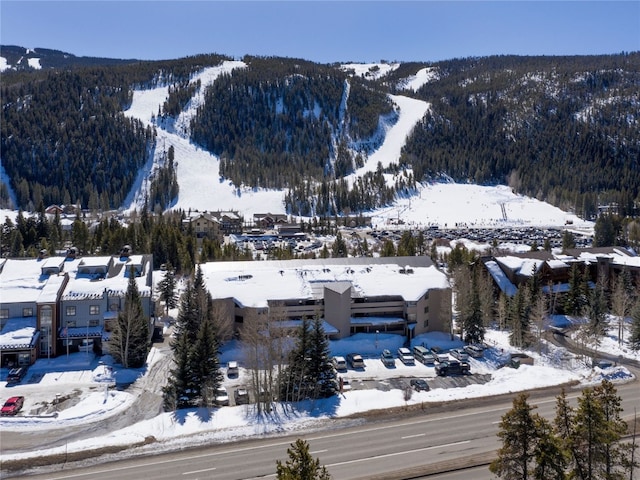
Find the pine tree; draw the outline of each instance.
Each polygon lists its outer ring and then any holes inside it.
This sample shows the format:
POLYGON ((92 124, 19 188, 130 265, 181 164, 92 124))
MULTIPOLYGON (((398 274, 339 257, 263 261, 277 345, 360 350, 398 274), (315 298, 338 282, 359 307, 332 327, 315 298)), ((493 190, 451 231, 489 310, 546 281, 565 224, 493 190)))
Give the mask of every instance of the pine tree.
POLYGON ((330 353, 329 344, 320 318, 315 318, 312 324, 312 329, 309 341, 309 374, 310 380, 315 387, 314 398, 326 398, 336 394, 336 373, 330 361, 330 353))
POLYGON ((301 325, 296 331, 296 344, 294 348, 289 354, 289 363, 279 376, 279 381, 281 397, 289 401, 297 401, 307 398, 324 398, 335 394, 336 388, 336 375, 329 358, 329 346, 320 318, 310 322, 304 317, 301 325))
POLYGON ((565 297, 564 308, 565 312, 569 315, 580 315, 582 308, 580 278, 579 270, 577 264, 574 263, 571 267, 569 273, 569 282, 568 280, 569 289, 565 297))
POLYGON ((330 480, 331 478, 325 466, 320 465, 319 459, 314 459, 309 451, 309 446, 307 442, 301 439, 297 439, 287 450, 289 458, 284 464, 278 460, 277 463, 277 480, 330 480))
POLYGON ((637 299, 631 311, 631 329, 629 338, 627 343, 632 350, 636 352, 640 350, 640 299, 637 299))
POLYGON ((340 231, 338 231, 336 235, 336 239, 333 244, 332 249, 332 257, 337 258, 341 257, 343 258, 348 256, 348 249, 345 240, 344 240, 340 231))
POLYGON ((170 264, 168 264, 163 279, 158 284, 158 289, 160 294, 160 298, 165 304, 165 314, 168 315, 170 309, 176 308, 178 305, 178 296, 176 290, 176 284, 175 275, 170 264))
POLYGON ((532 478, 536 480, 565 480, 566 477, 565 472, 568 462, 567 456, 563 446, 563 439, 555 435, 552 424, 542 417, 536 417, 535 426, 538 436, 538 440, 534 450, 535 463, 532 478))
POLYGON ((186 335, 179 335, 172 343, 173 359, 174 365, 170 372, 169 378, 167 384, 163 390, 164 407, 166 411, 173 411, 179 409, 187 408, 193 405, 194 396, 191 381, 193 377, 189 360, 190 354, 190 345, 186 335))
POLYGON ((559 448, 559 443, 553 436, 551 432, 551 424, 539 415, 532 413, 534 408, 527 403, 528 394, 519 394, 513 401, 513 408, 504 415, 500 423, 498 435, 503 445, 498 451, 498 458, 491 463, 490 470, 500 478, 521 480, 563 478, 557 474, 563 467, 562 454, 559 448))
POLYGON ((310 340, 309 335, 309 322, 307 318, 303 316, 301 324, 296 331, 296 346, 289 352, 288 359, 288 364, 283 370, 279 377, 280 393, 281 398, 287 401, 298 401, 310 396, 308 389, 307 354, 309 347, 310 340))
POLYGON ((605 296, 604 285, 599 281, 595 289, 589 291, 588 302, 585 306, 585 316, 589 319, 588 328, 589 335, 597 342, 599 342, 600 338, 606 334, 607 328, 606 317, 607 309, 607 305, 605 296))
POLYGON ((564 391, 558 399, 554 423, 557 436, 565 440, 565 450, 570 460, 568 477, 583 480, 601 479, 612 480, 627 478, 632 470, 634 446, 620 441, 627 430, 627 426, 620 416, 622 412, 621 400, 611 382, 604 380, 598 387, 584 389, 578 400, 578 405, 575 409, 569 406, 564 391))
POLYGON ((110 351, 115 360, 120 363, 126 368, 139 368, 144 365, 150 348, 150 331, 149 320, 144 314, 140 294, 136 282, 135 270, 131 268, 128 274, 129 280, 123 310, 119 313, 110 338, 110 351))
POLYGON ((219 370, 219 343, 214 323, 212 302, 206 288, 200 267, 198 267, 194 280, 188 284, 182 297, 172 347, 176 368, 171 371, 169 385, 165 391, 165 406, 175 405, 177 409, 196 405, 207 406, 211 405, 211 396, 222 380, 219 370))
POLYGON ((607 380, 603 380, 601 384, 593 389, 595 398, 603 414, 604 426, 604 431, 602 443, 600 449, 602 453, 602 462, 597 468, 601 477, 607 479, 626 478, 631 470, 625 471, 630 466, 631 458, 630 445, 619 441, 627 431, 627 424, 621 417, 622 410, 621 403, 621 398, 617 393, 613 384, 607 380))
POLYGON ((193 397, 199 399, 200 406, 211 406, 213 403, 214 392, 219 387, 222 382, 222 375, 219 368, 219 346, 211 320, 207 320, 202 322, 197 333, 196 340, 190 351, 189 359, 191 376, 191 381, 194 387, 193 397))

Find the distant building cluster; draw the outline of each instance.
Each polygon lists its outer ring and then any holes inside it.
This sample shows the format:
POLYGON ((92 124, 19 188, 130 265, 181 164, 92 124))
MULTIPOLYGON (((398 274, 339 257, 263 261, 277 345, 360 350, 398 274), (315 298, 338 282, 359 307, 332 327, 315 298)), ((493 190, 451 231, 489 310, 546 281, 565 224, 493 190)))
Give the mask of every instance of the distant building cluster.
POLYGON ((569 281, 571 268, 575 265, 579 267, 581 271, 586 270, 590 281, 594 284, 600 277, 610 281, 626 270, 637 284, 640 280, 640 257, 634 253, 622 247, 596 247, 583 249, 569 249, 561 253, 541 251, 506 254, 483 258, 483 262, 498 288, 509 297, 513 296, 521 285, 528 283, 534 274, 538 276, 538 280, 544 292, 548 294, 559 294, 566 293, 569 289, 569 281))

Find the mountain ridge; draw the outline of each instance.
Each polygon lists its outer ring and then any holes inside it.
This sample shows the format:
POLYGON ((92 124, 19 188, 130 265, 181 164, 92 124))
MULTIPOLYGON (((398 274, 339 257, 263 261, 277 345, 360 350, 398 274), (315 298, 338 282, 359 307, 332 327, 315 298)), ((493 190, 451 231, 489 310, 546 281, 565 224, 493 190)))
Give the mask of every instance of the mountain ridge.
MULTIPOLYGON (((599 203, 616 201, 625 214, 633 213, 640 183, 637 163, 640 141, 638 133, 640 60, 637 53, 606 56, 582 57, 485 57, 432 63, 368 65, 321 65, 297 59, 244 57, 245 69, 239 74, 226 74, 198 94, 205 98, 181 130, 199 148, 211 151, 220 161, 221 181, 231 181, 237 188, 285 190, 286 211, 296 214, 331 215, 362 212, 388 205, 399 195, 416 194, 418 185, 447 175, 458 181, 486 184, 508 183, 516 190, 591 218, 599 203), (399 120, 394 94, 430 105, 403 143, 398 159, 380 154, 382 140, 371 140, 391 127, 383 118, 399 120), (357 173, 376 152, 381 159, 379 172, 357 173), (382 176, 395 177, 390 185, 382 176), (212 112, 219 118, 210 123, 212 112)), ((63 129, 39 125, 43 139, 22 143, 33 123, 24 112, 35 108, 36 79, 3 87, 3 120, 9 119, 9 128, 3 126, 2 161, 19 206, 35 206, 40 198, 54 204, 81 195, 83 206, 121 207, 135 184, 133 169, 115 190, 90 175, 93 191, 63 192, 53 175, 49 183, 27 179, 23 151, 33 151, 28 162, 49 172, 47 165, 66 164, 74 157, 80 166, 93 160, 90 148, 78 157, 63 136, 69 136, 70 114, 81 128, 101 117, 100 111, 111 103, 111 120, 103 120, 99 131, 130 129, 133 135, 148 132, 128 146, 102 141, 98 149, 109 161, 137 143, 146 153, 134 161, 138 173, 158 148, 156 130, 176 121, 200 88, 194 75, 229 58, 205 56, 164 62, 80 68, 68 82, 95 86, 103 96, 95 99, 96 115, 86 115, 87 107, 53 110, 51 126, 65 124, 63 129), (124 114, 131 104, 134 91, 151 88, 155 85, 168 85, 167 97, 144 128, 124 114), (120 78, 111 85, 95 83, 101 78, 120 78)), ((39 71, 39 85, 52 83, 51 75, 39 71)), ((138 153, 124 154, 132 162, 138 153)), ((87 134, 79 127, 78 140, 87 134)), ((95 158, 89 171, 95 171, 95 158)))

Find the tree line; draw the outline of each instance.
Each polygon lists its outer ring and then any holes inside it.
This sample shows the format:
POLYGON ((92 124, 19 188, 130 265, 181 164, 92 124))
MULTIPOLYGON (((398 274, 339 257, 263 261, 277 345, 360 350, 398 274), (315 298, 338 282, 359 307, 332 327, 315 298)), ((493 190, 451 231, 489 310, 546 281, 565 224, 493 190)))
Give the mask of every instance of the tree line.
POLYGON ((598 274, 595 284, 592 279, 593 272, 587 266, 574 263, 570 268, 567 292, 561 292, 553 285, 544 285, 540 279, 540 272, 533 270, 528 281, 518 286, 514 294, 510 296, 503 291, 498 289, 478 254, 458 244, 446 258, 454 287, 458 326, 461 337, 467 343, 483 343, 486 329, 495 322, 500 329, 509 331, 509 344, 519 348, 541 347, 541 339, 550 315, 560 314, 585 318, 586 322, 580 328, 579 338, 585 354, 587 344, 598 345, 603 337, 612 329, 616 329, 619 343, 627 346, 634 351, 640 350, 640 287, 626 268, 610 278, 598 274), (631 323, 629 339, 624 337, 624 324, 630 317, 631 323))
MULTIPOLYGON (((45 204, 82 205, 106 210, 120 207, 133 185, 135 179, 155 144, 155 131, 136 120, 126 117, 123 112, 131 105, 133 88, 151 88, 158 85, 181 85, 194 72, 206 66, 215 65, 227 57, 213 54, 166 61, 138 62, 116 65, 68 66, 64 68, 27 72, 3 72, 3 81, 0 90, 2 105, 0 112, 0 155, 18 204, 12 204, 6 185, 0 192, 0 206, 34 211, 42 200, 45 204)), ((165 108, 173 112, 177 111, 173 99, 184 101, 178 94, 181 88, 175 87, 165 108)))
POLYGON ((584 389, 577 401, 577 407, 570 406, 565 390, 556 398, 556 417, 550 421, 534 412, 535 406, 529 405, 527 393, 519 394, 513 401, 513 408, 502 417, 498 434, 501 444, 497 457, 490 465, 490 471, 502 479, 535 480, 621 480, 633 478, 633 470, 640 466, 636 456, 637 447, 635 430, 629 432, 627 423, 622 419, 621 399, 610 381, 604 380, 600 385, 584 389), (629 443, 623 440, 629 433, 631 437, 629 443))
MULTIPOLYGON (((635 86, 640 78, 640 53, 579 57, 523 57, 503 56, 461 59, 439 62, 430 66, 438 72, 438 79, 422 86, 414 95, 431 103, 432 107, 404 145, 401 163, 411 166, 418 181, 438 177, 443 171, 457 181, 482 184, 507 182, 517 191, 574 212, 586 219, 595 219, 598 205, 616 203, 622 216, 635 215, 640 182, 637 160, 640 156, 640 140, 633 107, 635 86)), ((395 71, 387 82, 399 81, 395 71)))
MULTIPOLYGON (((421 182, 447 175, 456 180, 480 183, 508 183, 517 191, 574 211, 586 219, 595 218, 599 204, 616 204, 622 217, 636 214, 639 181, 637 163, 640 147, 633 100, 639 73, 640 53, 576 57, 487 57, 450 60, 431 64, 438 76, 415 92, 401 90, 431 103, 431 109, 408 138, 398 168, 411 167, 414 179, 406 183, 421 182)), ((221 174, 238 185, 289 189, 291 211, 352 212, 376 208, 405 190, 401 184, 370 196, 359 186, 342 186, 335 182, 356 169, 382 140, 380 121, 397 115, 386 93, 398 93, 398 83, 421 63, 406 64, 376 82, 351 75, 334 65, 322 65, 298 59, 244 57, 248 67, 220 77, 206 92, 206 100, 191 124, 192 140, 221 157, 221 174), (339 202, 327 202, 326 189, 335 188, 339 202), (310 179, 316 191, 310 199, 310 179)), ((118 207, 129 192, 136 175, 155 143, 155 131, 121 114, 130 103, 133 88, 170 85, 170 95, 157 116, 176 118, 200 84, 191 81, 192 73, 226 59, 219 55, 206 55, 175 60, 3 74, 1 156, 19 207, 32 211, 40 204, 79 204, 105 209, 118 207)), ((7 187, 0 189, 4 206, 9 204, 7 187)), ((373 180, 363 179, 365 190, 373 180)))

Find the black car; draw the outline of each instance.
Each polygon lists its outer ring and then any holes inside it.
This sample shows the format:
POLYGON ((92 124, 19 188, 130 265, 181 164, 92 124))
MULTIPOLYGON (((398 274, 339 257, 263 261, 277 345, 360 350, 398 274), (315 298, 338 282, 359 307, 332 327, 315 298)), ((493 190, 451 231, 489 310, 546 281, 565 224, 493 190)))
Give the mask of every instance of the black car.
POLYGON ((12 368, 9 372, 7 376, 7 383, 20 383, 26 374, 28 368, 24 367, 19 367, 17 368, 12 368))
POLYGON ((410 382, 411 387, 415 389, 417 391, 428 391, 430 390, 429 386, 425 380, 421 379, 412 379, 410 382))

